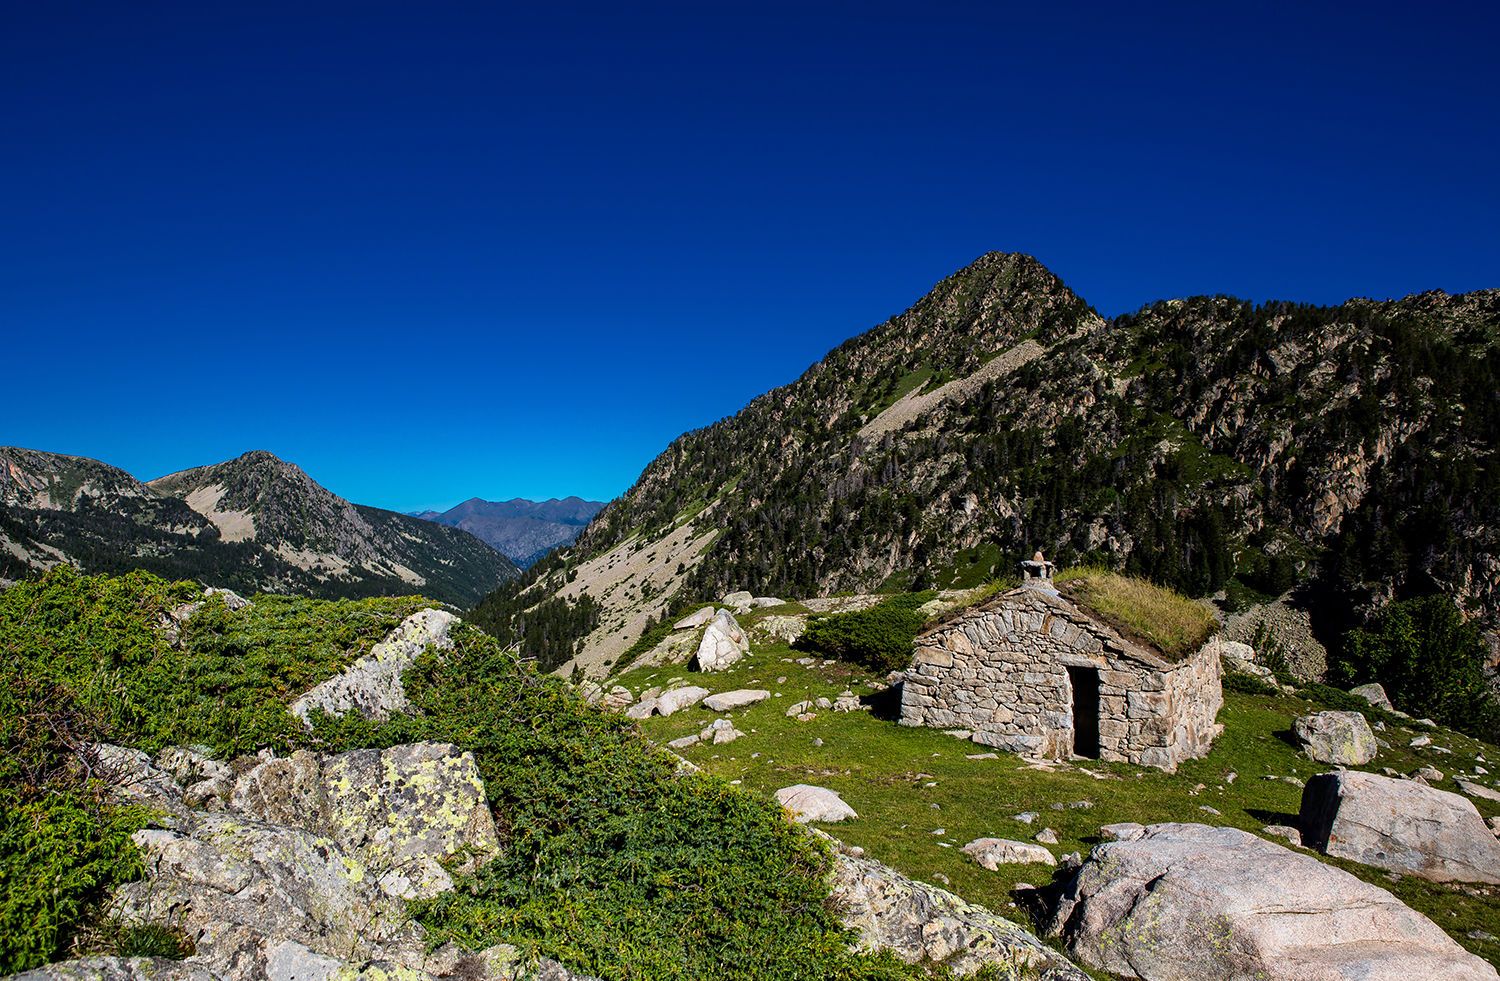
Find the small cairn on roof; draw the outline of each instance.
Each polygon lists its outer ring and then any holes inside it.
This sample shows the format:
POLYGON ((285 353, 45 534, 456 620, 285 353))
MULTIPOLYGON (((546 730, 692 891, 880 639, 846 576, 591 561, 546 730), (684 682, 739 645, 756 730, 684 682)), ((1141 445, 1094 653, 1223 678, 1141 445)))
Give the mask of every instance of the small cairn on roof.
POLYGON ((1055 564, 1045 559, 1041 550, 1037 550, 1031 560, 1020 562, 1023 588, 1036 589, 1054 595, 1058 595, 1051 579, 1056 569, 1055 564))

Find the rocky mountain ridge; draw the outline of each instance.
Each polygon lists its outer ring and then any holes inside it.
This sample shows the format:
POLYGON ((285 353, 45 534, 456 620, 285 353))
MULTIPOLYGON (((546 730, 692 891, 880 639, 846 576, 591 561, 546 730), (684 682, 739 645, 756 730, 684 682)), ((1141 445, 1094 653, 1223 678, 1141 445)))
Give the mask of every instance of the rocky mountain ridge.
POLYGON ((418 592, 462 607, 519 572, 509 560, 468 533, 384 510, 354 504, 322 488, 298 467, 264 451, 251 451, 232 461, 183 471, 143 483, 124 471, 94 460, 19 448, 0 448, 0 577, 13 579, 66 561, 90 572, 143 568, 176 578, 207 578, 241 590, 300 591, 323 597, 383 595, 418 592))
POLYGON ((502 502, 491 502, 475 497, 443 512, 431 511, 416 513, 412 516, 468 531, 490 544, 525 569, 553 550, 571 543, 593 516, 604 506, 604 502, 585 501, 575 496, 566 498, 536 502, 518 498, 502 502))
POLYGON ((944 280, 909 310, 836 348, 790 384, 759 397, 738 414, 675 439, 623 496, 600 512, 572 549, 534 568, 529 580, 501 591, 511 616, 546 602, 598 601, 578 650, 622 645, 685 600, 716 597, 731 589, 803 597, 884 588, 967 585, 1009 570, 1038 547, 1060 562, 1109 565, 1200 596, 1223 593, 1230 608, 1269 600, 1295 587, 1333 596, 1334 633, 1397 596, 1442 590, 1491 630, 1500 622, 1500 408, 1495 401, 1500 289, 1453 296, 1434 291, 1394 301, 1352 300, 1337 307, 1248 302, 1222 296, 1162 301, 1108 322, 1030 256, 991 253, 944 280), (607 573, 634 564, 630 578, 607 573))

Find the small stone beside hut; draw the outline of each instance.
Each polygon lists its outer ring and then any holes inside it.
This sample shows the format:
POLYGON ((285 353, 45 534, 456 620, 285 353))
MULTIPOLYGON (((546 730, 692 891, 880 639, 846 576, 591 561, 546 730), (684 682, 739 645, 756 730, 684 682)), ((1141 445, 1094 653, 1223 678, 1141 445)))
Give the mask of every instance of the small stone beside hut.
POLYGON ((1025 584, 920 635, 902 690, 901 724, 970 730, 973 741, 1007 751, 1056 758, 1079 757, 1128 762, 1173 771, 1182 760, 1205 756, 1222 727, 1214 721, 1223 703, 1218 656, 1210 645, 1177 662, 1129 639, 1058 594, 1051 581, 1052 566, 1039 556, 1024 564, 1025 584))

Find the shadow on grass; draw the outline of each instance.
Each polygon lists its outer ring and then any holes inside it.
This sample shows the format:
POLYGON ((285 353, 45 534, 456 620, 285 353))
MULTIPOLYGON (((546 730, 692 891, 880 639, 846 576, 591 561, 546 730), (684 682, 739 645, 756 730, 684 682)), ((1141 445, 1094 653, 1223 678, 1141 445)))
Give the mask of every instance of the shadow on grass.
POLYGON ((1246 808, 1245 813, 1255 820, 1269 826, 1276 825, 1299 828, 1299 814, 1251 808, 1246 808))
POLYGON ((1278 730, 1271 733, 1273 737, 1279 739, 1300 753, 1304 747, 1290 728, 1284 730, 1278 730))

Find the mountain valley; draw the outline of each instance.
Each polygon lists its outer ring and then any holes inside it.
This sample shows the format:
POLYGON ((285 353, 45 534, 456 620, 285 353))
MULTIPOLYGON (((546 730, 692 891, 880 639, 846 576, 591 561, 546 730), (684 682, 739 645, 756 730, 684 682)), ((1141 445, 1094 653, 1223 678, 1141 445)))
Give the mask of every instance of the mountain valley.
POLYGON ((556 548, 570 544, 594 515, 605 506, 603 502, 586 501, 572 496, 564 499, 535 502, 518 498, 502 502, 492 502, 473 498, 443 512, 431 511, 416 513, 412 516, 468 531, 499 550, 524 570, 556 548))

